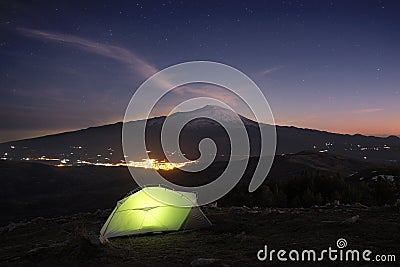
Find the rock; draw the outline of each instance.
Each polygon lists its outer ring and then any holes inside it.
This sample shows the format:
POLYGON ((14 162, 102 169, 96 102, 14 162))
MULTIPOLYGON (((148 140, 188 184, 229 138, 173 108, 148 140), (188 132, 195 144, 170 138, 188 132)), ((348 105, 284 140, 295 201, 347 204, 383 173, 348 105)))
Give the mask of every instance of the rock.
POLYGON ((64 240, 66 241, 56 243, 39 245, 40 244, 35 244, 35 248, 32 249, 27 252, 25 256, 30 256, 28 255, 36 254, 40 252, 46 251, 50 249, 58 248, 67 246, 70 242, 69 240, 64 240))
POLYGON ((214 209, 219 209, 217 202, 216 202, 209 204, 209 208, 214 209))
POLYGON ((29 255, 43 251, 49 248, 45 246, 42 247, 37 247, 30 250, 25 254, 28 255, 29 255))
POLYGON ((352 216, 352 217, 347 219, 344 221, 343 222, 343 223, 348 224, 354 223, 358 221, 359 219, 359 215, 355 215, 357 216, 352 216))
POLYGON ((99 238, 98 237, 100 243, 104 245, 105 244, 109 243, 109 240, 105 237, 101 235, 99 238))
POLYGON ((101 242, 99 236, 91 234, 87 236, 87 238, 92 245, 96 245, 96 246, 101 244, 101 242))
POLYGON ((93 214, 93 215, 98 216, 100 215, 100 217, 103 213, 103 211, 99 209, 97 209, 93 214))
POLYGON ((11 232, 20 227, 26 226, 30 223, 28 222, 20 222, 16 223, 12 222, 7 225, 2 227, 0 227, 0 233, 7 232, 11 232))
POLYGON ((358 202, 357 203, 353 205, 358 208, 368 209, 369 207, 358 202))
POLYGON ((108 217, 110 214, 111 210, 110 209, 100 210, 102 209, 97 209, 92 215, 92 216, 104 218, 102 217, 108 217))
POLYGON ((323 223, 332 223, 345 224, 349 224, 356 223, 359 219, 359 215, 354 215, 356 216, 352 216, 352 217, 347 219, 343 221, 320 221, 323 223))

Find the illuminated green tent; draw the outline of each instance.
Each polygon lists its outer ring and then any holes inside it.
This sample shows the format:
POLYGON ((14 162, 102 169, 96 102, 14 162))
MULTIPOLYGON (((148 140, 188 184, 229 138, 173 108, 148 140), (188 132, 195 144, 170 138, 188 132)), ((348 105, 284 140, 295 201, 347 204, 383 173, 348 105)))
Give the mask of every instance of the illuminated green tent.
POLYGON ((142 188, 119 201, 102 228, 100 232, 102 239, 121 236, 157 232, 184 230, 201 228, 211 226, 210 222, 196 204, 197 202, 196 194, 189 192, 182 192, 176 191, 159 186, 151 186, 142 188), (156 196, 156 199, 151 196, 156 196))

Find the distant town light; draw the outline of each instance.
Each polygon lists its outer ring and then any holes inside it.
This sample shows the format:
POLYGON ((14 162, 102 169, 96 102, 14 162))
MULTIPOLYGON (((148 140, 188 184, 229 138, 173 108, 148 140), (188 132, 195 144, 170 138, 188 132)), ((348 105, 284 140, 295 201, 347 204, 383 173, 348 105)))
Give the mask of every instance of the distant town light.
MULTIPOLYGON (((185 165, 198 162, 196 161, 192 161, 177 163, 171 163, 164 160, 159 161, 156 159, 144 159, 138 162, 132 161, 127 162, 121 161, 121 163, 112 163, 92 162, 81 160, 77 160, 75 164, 82 165, 91 165, 109 167, 129 166, 130 167, 150 169, 168 171, 185 166, 185 165)), ((70 159, 63 159, 56 166, 59 167, 73 166, 73 164, 66 164, 70 159)), ((104 159, 109 160, 108 157, 104 159)))

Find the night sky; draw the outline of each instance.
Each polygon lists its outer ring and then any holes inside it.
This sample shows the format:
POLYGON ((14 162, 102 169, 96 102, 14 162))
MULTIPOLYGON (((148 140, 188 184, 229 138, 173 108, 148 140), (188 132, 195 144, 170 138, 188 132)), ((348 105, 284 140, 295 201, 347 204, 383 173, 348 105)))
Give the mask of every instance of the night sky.
MULTIPOLYGON (((83 1, 60 3, 39 1, 34 4, 16 1, 1 1, 0 9, 0 142, 89 127, 121 121, 130 98, 140 84, 157 71, 178 63, 195 60, 209 60, 228 64, 242 71, 256 82, 269 101, 277 124, 311 128, 343 133, 375 135, 400 135, 400 1, 339 1, 151 1, 120 3, 96 1, 90 4, 83 1)), ((217 90, 199 86, 183 92, 186 98, 196 96, 215 96, 229 103, 230 99, 217 90)))

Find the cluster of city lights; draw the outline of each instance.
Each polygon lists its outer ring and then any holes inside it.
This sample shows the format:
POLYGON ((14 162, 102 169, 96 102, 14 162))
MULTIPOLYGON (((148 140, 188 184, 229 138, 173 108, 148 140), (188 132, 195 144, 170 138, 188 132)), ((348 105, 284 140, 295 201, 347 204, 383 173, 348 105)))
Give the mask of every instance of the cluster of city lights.
MULTIPOLYGON (((168 171, 173 170, 176 168, 180 168, 184 166, 190 164, 198 162, 196 161, 189 161, 185 162, 173 163, 162 160, 148 158, 141 161, 131 161, 121 160, 121 162, 114 163, 108 162, 100 162, 97 160, 94 162, 79 159, 75 161, 68 158, 62 158, 48 157, 44 155, 40 157, 24 157, 20 160, 29 161, 44 161, 51 162, 55 165, 53 166, 62 167, 83 166, 88 165, 110 167, 121 167, 119 166, 129 167, 149 169, 158 170, 168 171)), ((3 160, 8 160, 10 155, 6 151, 1 158, 3 160)), ((111 148, 106 149, 111 156, 114 150, 111 148)), ((73 146, 72 149, 82 149, 82 146, 73 146)), ((10 146, 11 150, 15 149, 15 146, 10 146)), ((97 154, 97 157, 101 157, 101 154, 97 154)), ((110 159, 106 157, 105 160, 109 161, 110 159)), ((72 151, 70 154, 71 155, 75 154, 72 151)), ((147 153, 151 153, 148 150, 147 153)), ((61 155, 65 155, 63 152, 61 155)))
POLYGON ((180 168, 188 164, 191 164, 196 162, 197 161, 192 161, 177 163, 166 162, 165 160, 158 161, 157 159, 144 159, 141 161, 128 161, 127 163, 123 162, 117 163, 103 163, 97 162, 93 163, 88 161, 82 161, 78 160, 76 164, 69 164, 64 161, 63 161, 59 164, 55 165, 58 167, 65 167, 74 166, 89 165, 109 167, 113 167, 126 166, 130 167, 150 169, 159 170, 169 171, 174 169, 176 168, 180 168))
POLYGON ((188 164, 196 163, 196 161, 192 161, 177 163, 166 162, 165 160, 159 161, 155 159, 144 159, 144 160, 140 162, 130 161, 128 162, 127 166, 133 167, 150 169, 159 170, 172 170, 176 168, 180 168, 188 164))

